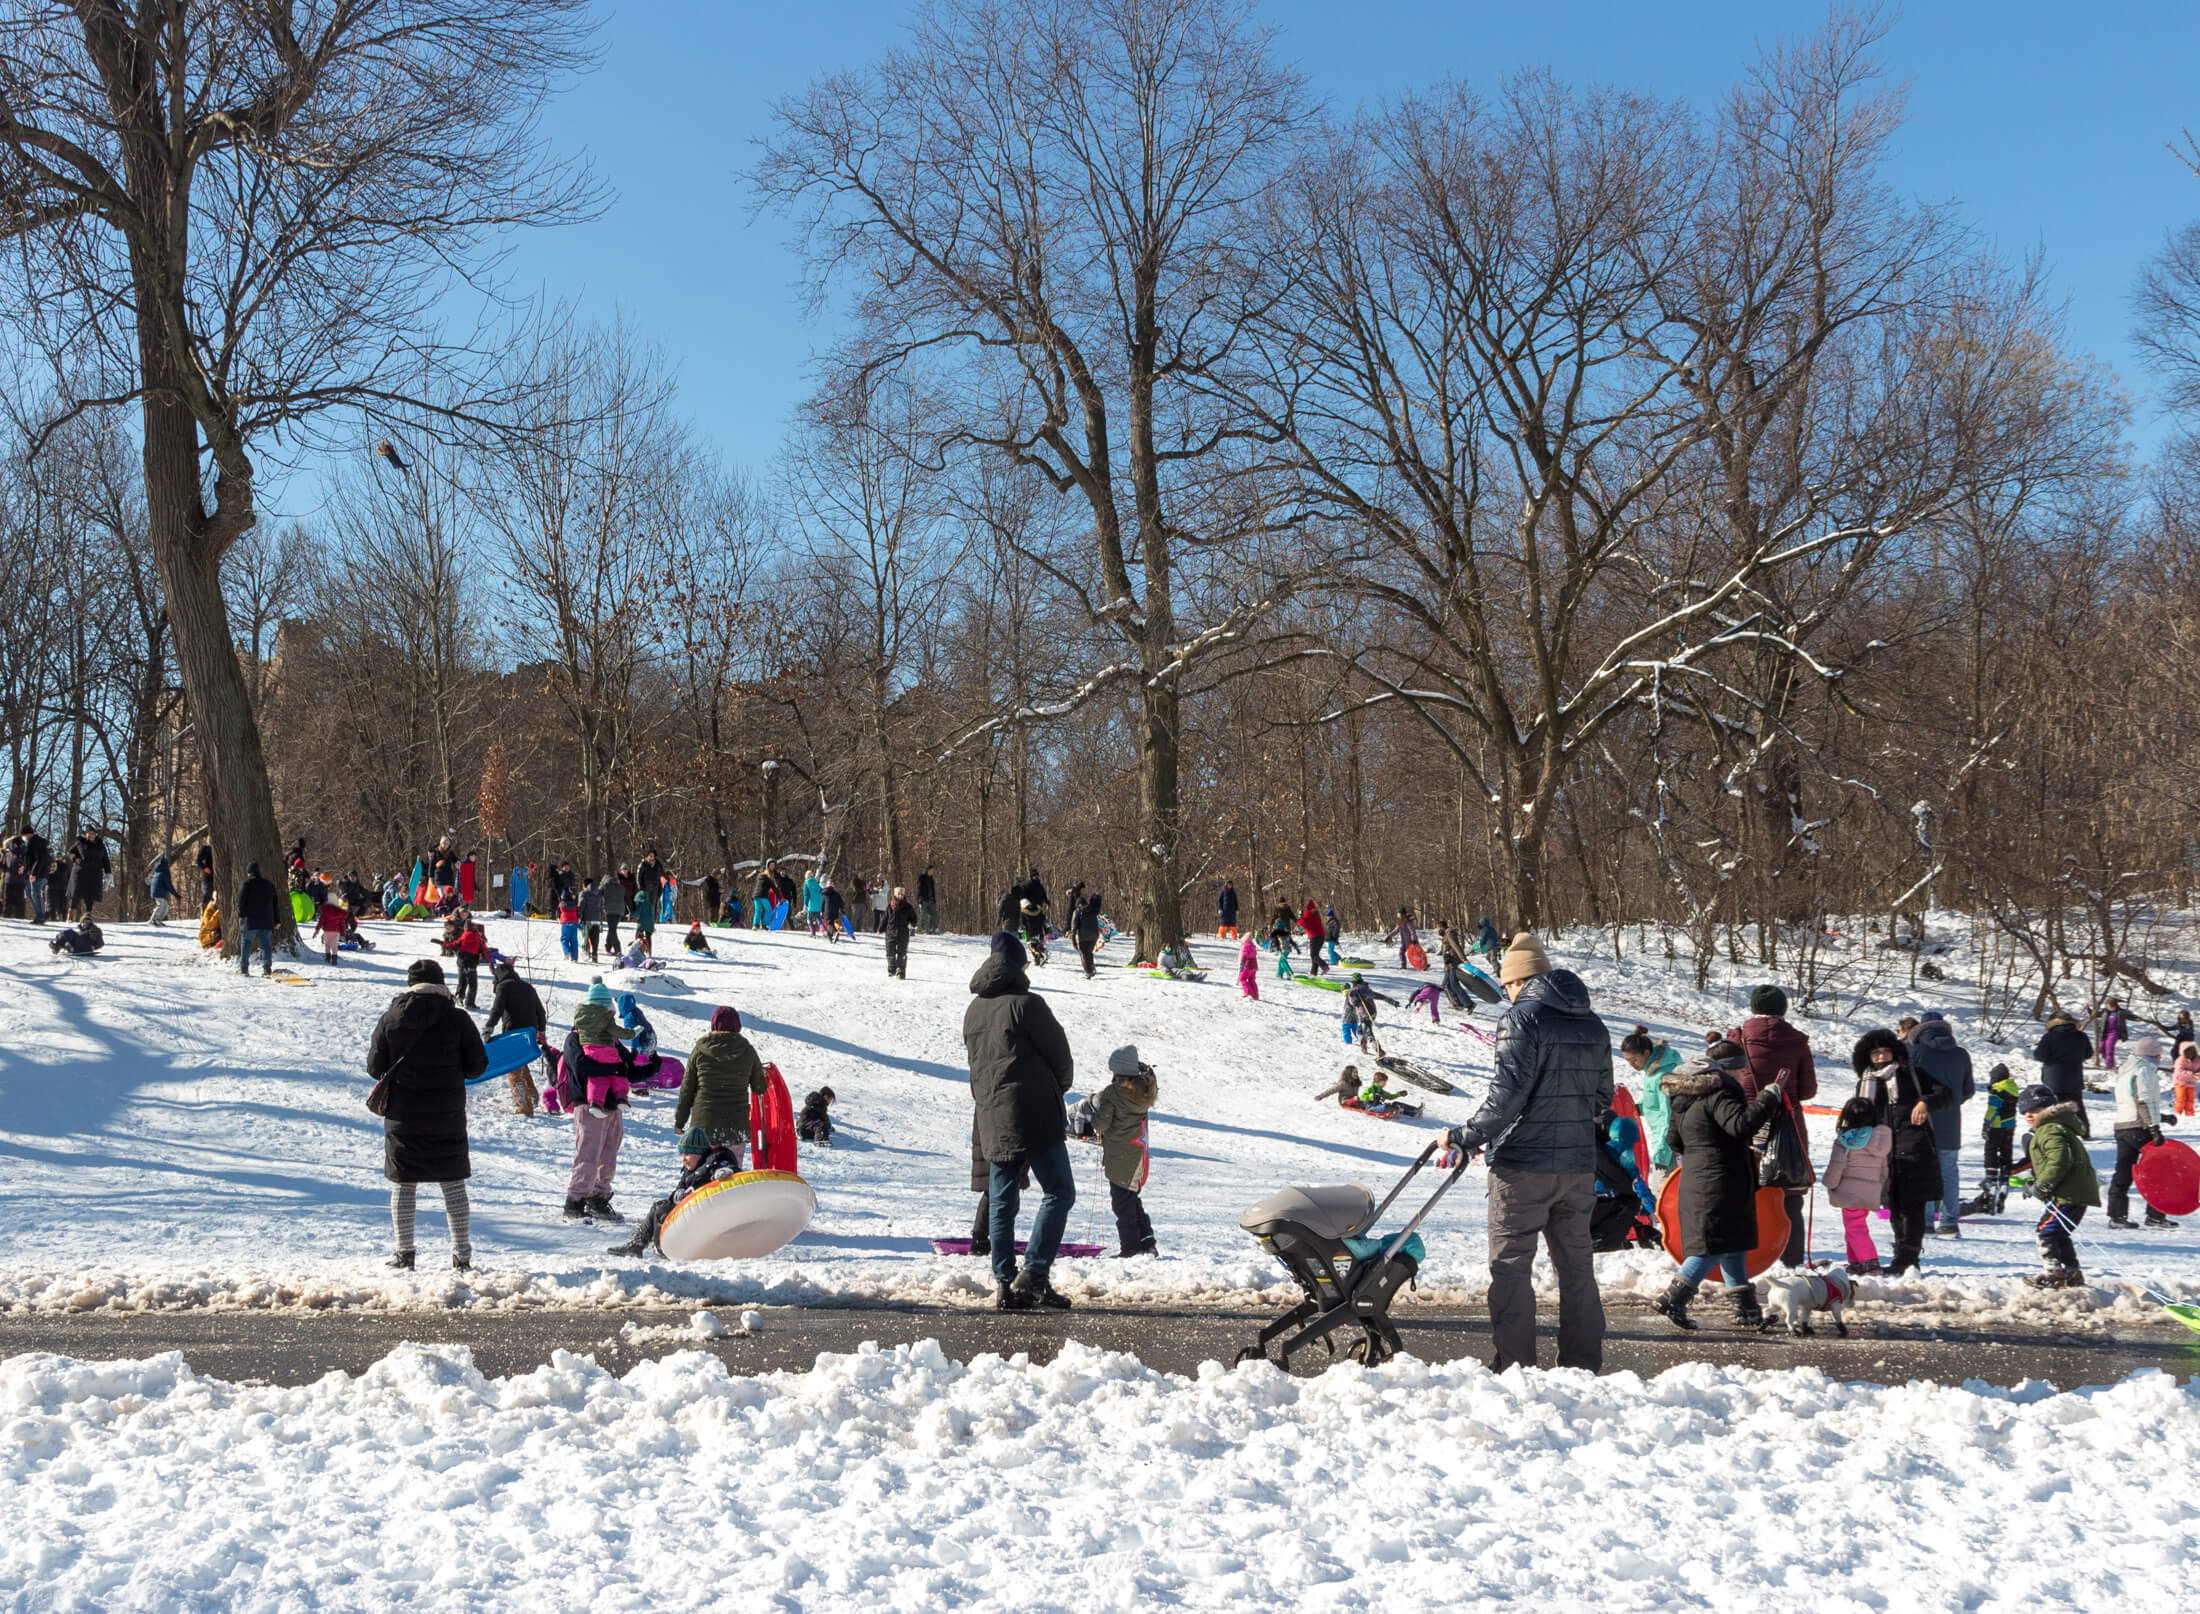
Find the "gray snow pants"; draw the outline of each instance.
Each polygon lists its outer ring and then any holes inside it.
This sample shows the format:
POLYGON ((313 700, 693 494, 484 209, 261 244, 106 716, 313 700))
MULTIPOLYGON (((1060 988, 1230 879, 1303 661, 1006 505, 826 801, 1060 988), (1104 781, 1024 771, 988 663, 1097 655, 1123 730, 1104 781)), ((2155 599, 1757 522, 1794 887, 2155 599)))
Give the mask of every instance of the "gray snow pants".
POLYGON ((1492 1166, 1488 1179, 1488 1236, 1491 1279, 1488 1300, 1494 1343, 1493 1369, 1536 1365, 1536 1306, 1531 1275, 1539 1237, 1546 1244, 1557 1278, 1560 1293, 1557 1366, 1601 1371, 1605 1318, 1594 1274, 1590 1222, 1595 1196, 1593 1174, 1537 1173, 1492 1166))

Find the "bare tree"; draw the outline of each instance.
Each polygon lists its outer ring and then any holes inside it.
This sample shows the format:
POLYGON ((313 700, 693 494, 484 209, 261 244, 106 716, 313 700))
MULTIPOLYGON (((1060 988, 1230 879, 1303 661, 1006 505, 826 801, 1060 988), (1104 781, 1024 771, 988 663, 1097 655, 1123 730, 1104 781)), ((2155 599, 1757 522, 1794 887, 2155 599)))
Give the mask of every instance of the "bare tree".
POLYGON ((273 868, 282 849, 260 735, 223 612, 222 557, 256 521, 256 452, 334 406, 386 407, 431 355, 436 304, 502 228, 584 214, 593 196, 585 174, 545 154, 536 120, 554 81, 586 63, 589 38, 580 0, 357 0, 313 9, 234 0, 22 0, 0 22, 0 234, 20 245, 24 312, 60 344, 96 343, 109 380, 77 406, 138 405, 149 532, 199 743, 216 859, 232 874, 254 858, 273 868))
POLYGON ((1139 700, 1140 953, 1183 937, 1178 891, 1182 682, 1188 669, 1218 648, 1234 645, 1274 602, 1256 583, 1202 627, 1184 628, 1185 562, 1204 548, 1242 546, 1273 514, 1239 479, 1250 440, 1245 423, 1217 392, 1261 285, 1241 215, 1277 174, 1307 105, 1298 74, 1279 63, 1240 0, 944 0, 919 14, 912 43, 863 73, 822 80, 777 109, 779 130, 753 174, 763 200, 797 216, 818 282, 852 285, 859 336, 848 362, 874 370, 926 353, 954 391, 951 440, 1002 454, 1077 504, 1089 522, 1077 556, 1032 552, 1025 560, 1055 572, 1120 648, 1063 709, 1122 682, 1139 700))

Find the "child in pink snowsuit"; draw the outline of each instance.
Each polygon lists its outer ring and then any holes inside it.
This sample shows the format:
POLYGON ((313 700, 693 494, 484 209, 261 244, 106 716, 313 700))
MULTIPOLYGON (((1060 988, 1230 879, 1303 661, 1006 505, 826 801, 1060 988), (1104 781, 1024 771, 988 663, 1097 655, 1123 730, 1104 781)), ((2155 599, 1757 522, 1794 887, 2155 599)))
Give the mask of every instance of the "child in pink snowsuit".
POLYGON ((1892 1129, 1878 1122, 1873 1100, 1861 1096, 1850 1099, 1839 1115, 1835 1142, 1822 1180, 1832 1204, 1841 1209, 1845 1232, 1847 1262, 1850 1272, 1879 1271, 1878 1254, 1869 1229, 1870 1212, 1885 1203, 1892 1144, 1892 1129))
POLYGON ((1242 993, 1247 997, 1257 1001, 1259 997, 1258 984, 1258 948, 1254 935, 1247 933, 1243 938, 1240 954, 1238 977, 1242 993))

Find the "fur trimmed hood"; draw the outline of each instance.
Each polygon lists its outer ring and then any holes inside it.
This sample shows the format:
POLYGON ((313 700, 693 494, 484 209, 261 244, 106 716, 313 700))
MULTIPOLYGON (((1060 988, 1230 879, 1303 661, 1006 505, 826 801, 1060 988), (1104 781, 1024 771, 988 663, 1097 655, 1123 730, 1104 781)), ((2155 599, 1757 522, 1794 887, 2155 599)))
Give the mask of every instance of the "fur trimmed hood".
POLYGON ((1892 1049, 1896 1053, 1895 1065, 1906 1069, 1911 1063, 1911 1049, 1894 1030, 1883 1027, 1866 1032, 1856 1043, 1852 1051, 1852 1066, 1858 1077, 1867 1074, 1872 1068, 1872 1054, 1881 1047, 1892 1049))

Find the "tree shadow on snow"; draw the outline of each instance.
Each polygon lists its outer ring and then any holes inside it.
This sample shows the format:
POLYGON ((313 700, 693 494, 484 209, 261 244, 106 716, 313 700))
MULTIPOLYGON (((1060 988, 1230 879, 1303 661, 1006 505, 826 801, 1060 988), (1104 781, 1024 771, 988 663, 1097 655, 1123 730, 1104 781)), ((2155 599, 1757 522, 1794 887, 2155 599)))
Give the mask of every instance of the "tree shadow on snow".
POLYGON ((830 1052, 895 1069, 951 1081, 963 1086, 968 1086, 968 1072, 961 1067, 885 1053, 786 1023, 743 1015, 744 1027, 830 1052))
MULTIPOLYGON (((1418 1150, 1407 1154, 1393 1154, 1320 1139, 1222 1123, 1198 1120, 1157 1111, 1151 1112, 1153 1119, 1171 1126, 1180 1126, 1190 1129, 1223 1132, 1342 1155, 1381 1165, 1402 1167, 1410 1164, 1418 1150)), ((1399 1122, 1380 1123, 1396 1126, 1399 1122)))

